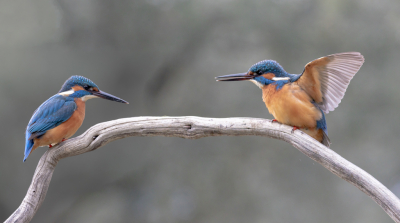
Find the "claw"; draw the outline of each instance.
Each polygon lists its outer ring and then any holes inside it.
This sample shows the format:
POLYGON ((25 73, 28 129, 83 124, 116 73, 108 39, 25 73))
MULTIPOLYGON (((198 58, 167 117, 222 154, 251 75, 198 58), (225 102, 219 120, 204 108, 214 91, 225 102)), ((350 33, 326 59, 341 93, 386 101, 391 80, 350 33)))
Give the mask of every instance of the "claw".
POLYGON ((293 128, 291 132, 293 134, 295 130, 301 129, 299 127, 295 126, 293 126, 293 128))
MULTIPOLYGON (((50 144, 48 147, 51 148, 54 146, 50 144)), ((64 140, 63 138, 61 142, 66 141, 65 137, 64 140)), ((54 143, 54 145, 58 145, 60 143, 54 143)))

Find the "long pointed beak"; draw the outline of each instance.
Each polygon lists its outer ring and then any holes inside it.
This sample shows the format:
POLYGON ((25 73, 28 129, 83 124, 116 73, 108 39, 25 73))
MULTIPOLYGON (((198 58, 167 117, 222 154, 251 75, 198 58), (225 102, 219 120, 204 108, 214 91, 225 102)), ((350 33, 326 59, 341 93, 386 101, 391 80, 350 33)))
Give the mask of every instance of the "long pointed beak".
POLYGON ((126 101, 110 94, 100 90, 98 91, 94 91, 92 92, 93 94, 94 95, 101 98, 109 100, 123 103, 128 104, 130 103, 126 101))
POLYGON ((254 78, 254 76, 249 75, 246 73, 239 73, 237 74, 232 74, 221 76, 215 77, 216 81, 236 81, 249 80, 254 78))

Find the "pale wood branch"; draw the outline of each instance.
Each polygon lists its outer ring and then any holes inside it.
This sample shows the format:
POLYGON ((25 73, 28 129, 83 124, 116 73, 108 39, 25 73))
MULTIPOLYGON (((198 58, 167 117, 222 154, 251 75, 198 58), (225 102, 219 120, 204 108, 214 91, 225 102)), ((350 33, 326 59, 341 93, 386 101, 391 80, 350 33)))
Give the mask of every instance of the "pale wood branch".
POLYGON ((372 176, 366 172, 299 130, 292 133, 291 127, 277 123, 273 123, 269 120, 252 118, 212 118, 190 117, 136 117, 110 121, 95 125, 78 137, 68 140, 46 151, 39 161, 30 186, 24 199, 18 209, 4 222, 30 222, 44 200, 50 183, 53 172, 58 162, 64 158, 81 154, 94 150, 112 141, 132 136, 166 136, 193 139, 212 136, 234 136, 249 135, 266 136, 283 140, 290 143, 297 149, 341 178, 352 184, 372 198, 395 222, 400 223, 400 201, 394 194, 372 176))

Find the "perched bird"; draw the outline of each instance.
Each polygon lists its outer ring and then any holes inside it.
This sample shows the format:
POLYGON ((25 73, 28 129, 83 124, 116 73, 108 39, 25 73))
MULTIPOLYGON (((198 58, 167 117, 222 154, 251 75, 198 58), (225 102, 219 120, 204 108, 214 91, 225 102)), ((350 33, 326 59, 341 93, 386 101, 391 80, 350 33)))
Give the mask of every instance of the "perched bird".
POLYGON ((95 98, 100 98, 123 103, 128 104, 128 102, 105 92, 101 91, 95 83, 85 77, 79 76, 72 76, 65 82, 58 93, 47 100, 36 109, 27 126, 25 135, 26 139, 24 161, 25 162, 30 153, 40 146, 44 146, 49 145, 49 148, 71 137, 80 127, 85 117, 85 103, 88 99, 95 98))
POLYGON ((340 103, 351 80, 361 67, 364 61, 364 57, 359 52, 347 52, 329 55, 315 60, 308 63, 301 74, 290 74, 285 71, 282 66, 275 61, 271 60, 267 60, 261 61, 251 66, 247 73, 243 73, 227 75, 216 77, 217 81, 238 81, 247 80, 251 81, 261 88, 263 93, 262 97, 269 111, 274 117, 274 121, 293 126, 293 130, 300 129, 320 142, 329 147, 330 143, 328 136, 327 126, 324 113, 328 113, 336 108, 340 103))

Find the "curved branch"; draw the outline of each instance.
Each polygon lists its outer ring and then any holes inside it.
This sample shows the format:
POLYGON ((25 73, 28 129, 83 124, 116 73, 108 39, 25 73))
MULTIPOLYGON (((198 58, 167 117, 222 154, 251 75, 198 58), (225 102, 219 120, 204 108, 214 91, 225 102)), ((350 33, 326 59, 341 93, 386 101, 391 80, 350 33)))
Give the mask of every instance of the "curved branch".
POLYGON ((81 154, 92 151, 112 141, 132 136, 165 136, 195 139, 204 137, 225 135, 230 136, 251 135, 266 136, 283 140, 290 143, 303 153, 341 178, 352 184, 372 198, 394 221, 400 223, 400 200, 388 189, 368 173, 348 161, 333 151, 324 146, 306 134, 300 131, 291 132, 291 127, 269 121, 265 119, 247 118, 212 118, 190 117, 137 117, 115 120, 97 124, 78 137, 66 141, 46 151, 39 161, 30 186, 24 199, 18 209, 4 222, 30 222, 44 200, 50 183, 53 172, 59 160, 64 158, 81 154))

